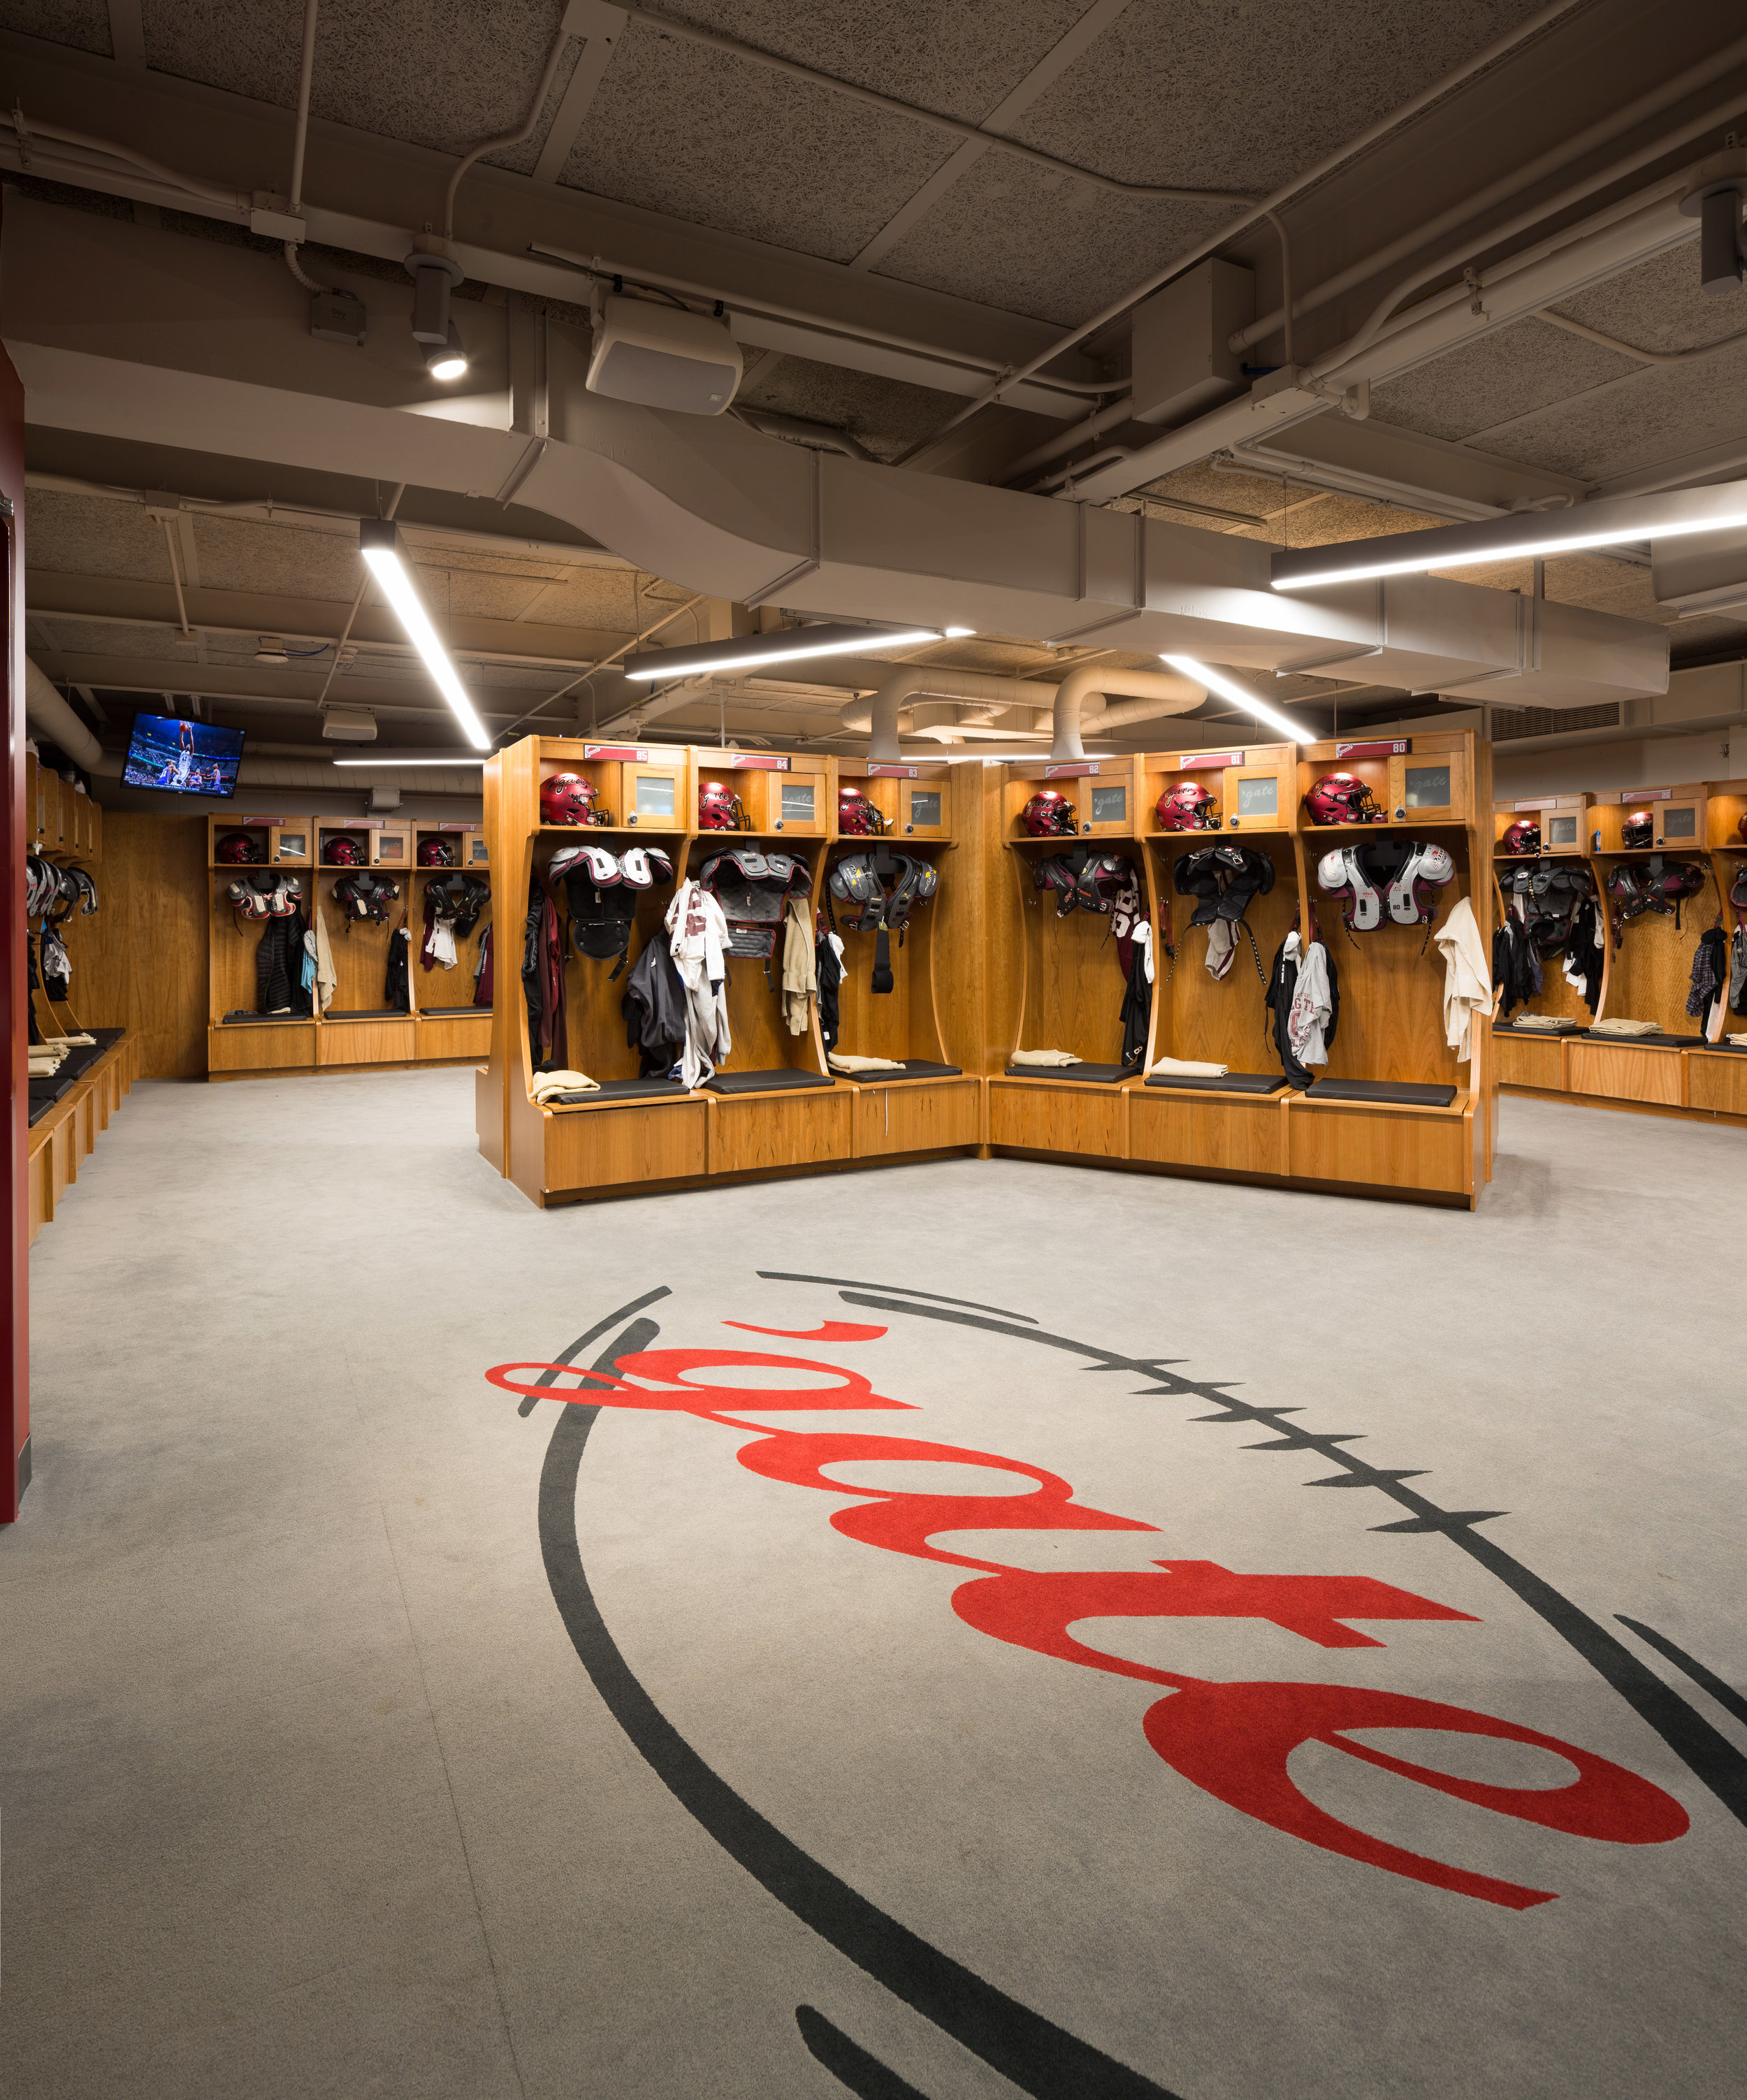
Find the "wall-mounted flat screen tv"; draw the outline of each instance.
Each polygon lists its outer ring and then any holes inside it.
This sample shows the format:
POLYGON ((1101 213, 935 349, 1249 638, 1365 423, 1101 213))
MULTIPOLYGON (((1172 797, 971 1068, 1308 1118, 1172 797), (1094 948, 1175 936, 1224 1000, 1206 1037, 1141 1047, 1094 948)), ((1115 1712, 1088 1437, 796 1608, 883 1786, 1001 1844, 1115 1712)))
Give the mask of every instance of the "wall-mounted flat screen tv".
POLYGON ((136 714, 122 776, 123 785, 179 793, 228 798, 234 794, 245 733, 196 721, 136 714))

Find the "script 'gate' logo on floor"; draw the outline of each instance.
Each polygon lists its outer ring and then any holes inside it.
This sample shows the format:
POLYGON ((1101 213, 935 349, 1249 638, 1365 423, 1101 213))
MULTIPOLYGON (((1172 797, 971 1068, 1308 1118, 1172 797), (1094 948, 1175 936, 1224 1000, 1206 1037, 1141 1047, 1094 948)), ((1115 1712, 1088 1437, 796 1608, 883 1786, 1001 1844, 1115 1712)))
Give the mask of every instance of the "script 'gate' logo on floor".
MULTIPOLYGON (((552 1362, 499 1365, 487 1375, 530 1411, 540 1399, 564 1401, 541 1480, 541 1538, 554 1593, 581 1658, 621 1724, 675 1794, 749 1870, 824 1936, 1024 2089, 1036 2095, 1158 2094, 1163 2089, 1026 2010, 876 1909, 751 1809, 677 1734, 629 1669, 590 1594, 576 1534, 575 1488, 589 1430, 602 1408, 677 1414, 745 1436, 733 1457, 762 1479, 835 1498, 828 1523, 863 1547, 968 1572, 949 1599, 958 1619, 989 1638, 1080 1669, 1134 1679, 1165 1689, 1140 1723, 1162 1762, 1230 1809, 1303 1842, 1456 1895, 1520 1912, 1554 1900, 1557 1894, 1422 1855, 1344 1822, 1300 1791, 1288 1767, 1295 1751, 1316 1743, 1435 1792, 1550 1831, 1621 1845, 1661 1845, 1687 1831, 1687 1811, 1664 1790, 1616 1762, 1511 1718, 1372 1687, 1295 1681, 1218 1681, 1140 1663, 1089 1645, 1072 1630, 1082 1621, 1116 1619, 1261 1621, 1324 1649, 1383 1647, 1362 1623, 1474 1621, 1474 1615, 1370 1577, 1248 1571, 1161 1554, 1146 1570, 1045 1572, 986 1555, 990 1533, 1157 1533, 1154 1524, 1080 1501, 1071 1482, 1024 1456, 862 1428, 778 1428, 748 1416, 913 1413, 912 1403, 879 1393, 854 1364, 735 1345, 655 1349, 655 1323, 634 1316, 668 1293, 661 1289, 611 1314, 552 1362), (1560 1786, 1509 1787, 1454 1776, 1354 1739, 1379 1729, 1487 1737, 1555 1754, 1576 1775, 1560 1786), (826 1469, 871 1462, 977 1469, 1008 1478, 986 1494, 846 1485, 826 1469), (935 1539, 978 1533, 985 1554, 951 1552, 935 1539), (576 1359, 614 1327, 623 1330, 588 1370, 576 1359)), ((1158 1381, 1146 1389, 1215 1401, 1219 1420, 1260 1423, 1278 1432, 1270 1448, 1317 1452, 1343 1469, 1321 1485, 1374 1485, 1413 1513, 1383 1529, 1443 1533, 1483 1562, 1604 1674, 1738 1815, 1747 1807, 1747 1763, 1620 1643, 1475 1530, 1493 1511, 1443 1511, 1404 1483, 1418 1476, 1373 1468, 1344 1449, 1351 1437, 1311 1435, 1215 1386, 1177 1378, 1167 1365, 1045 1335, 1025 1317, 836 1279, 785 1277, 782 1281, 834 1285, 853 1307, 983 1329, 1063 1350, 1158 1381), (1720 1744, 1740 1770, 1718 1764, 1720 1744)), ((813 2054, 856 2090, 898 2090, 861 2075, 886 2072, 810 2008, 800 2008, 801 2028, 813 2054)), ((806 1330, 726 1321, 745 1334, 849 1353, 887 1335, 889 1326, 829 1320, 806 1330)))

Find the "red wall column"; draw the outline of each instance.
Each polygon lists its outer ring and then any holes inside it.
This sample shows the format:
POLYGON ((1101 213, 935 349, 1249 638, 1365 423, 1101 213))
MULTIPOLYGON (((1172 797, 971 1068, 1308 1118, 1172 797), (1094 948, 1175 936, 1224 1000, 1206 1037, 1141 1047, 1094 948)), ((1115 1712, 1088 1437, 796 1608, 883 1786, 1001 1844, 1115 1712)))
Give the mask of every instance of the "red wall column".
POLYGON ((4 1130, 5 1200, 0 1203, 0 1523, 14 1520, 29 1475, 29 1306, 27 987, 25 938, 24 671, 24 394, 11 360, 0 346, 0 490, 13 514, 0 518, 4 553, 6 723, 5 768, 0 783, 0 1032, 8 1048, 8 1074, 4 1130))

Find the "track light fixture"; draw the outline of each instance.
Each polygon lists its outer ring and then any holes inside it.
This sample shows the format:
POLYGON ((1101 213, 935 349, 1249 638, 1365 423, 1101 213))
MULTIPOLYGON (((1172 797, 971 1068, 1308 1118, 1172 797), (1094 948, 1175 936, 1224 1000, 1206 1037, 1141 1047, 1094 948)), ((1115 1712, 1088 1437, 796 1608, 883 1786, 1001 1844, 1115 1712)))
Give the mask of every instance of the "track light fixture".
POLYGON ((1256 718, 1293 743, 1315 742, 1315 733, 1260 698, 1235 679, 1196 660, 1181 655, 1162 654, 1161 660, 1176 671, 1254 715, 1256 718))
POLYGON ((732 642, 698 644, 675 649, 651 651, 626 660, 623 673, 631 680, 650 681, 706 674, 714 672, 738 673, 761 666, 811 658, 915 645, 969 636, 975 630, 959 626, 890 630, 823 624, 747 637, 732 642))
POLYGON ((448 382, 461 377, 469 369, 469 360, 454 320, 450 317, 446 341, 441 344, 426 345, 424 352, 425 364, 430 375, 438 381, 448 382))
POLYGON ((492 743, 422 602, 397 524, 385 519, 364 519, 360 523, 360 553, 474 749, 489 751, 492 743))

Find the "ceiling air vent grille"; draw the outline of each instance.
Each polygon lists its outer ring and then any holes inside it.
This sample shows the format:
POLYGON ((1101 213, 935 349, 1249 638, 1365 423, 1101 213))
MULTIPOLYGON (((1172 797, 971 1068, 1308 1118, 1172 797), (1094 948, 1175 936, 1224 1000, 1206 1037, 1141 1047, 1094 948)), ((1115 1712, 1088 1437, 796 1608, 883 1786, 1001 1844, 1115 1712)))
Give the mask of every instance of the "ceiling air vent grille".
POLYGON ((1493 708, 1491 717, 1492 738, 1495 743, 1571 731, 1620 726, 1621 707, 1617 702, 1583 708, 1493 708))

